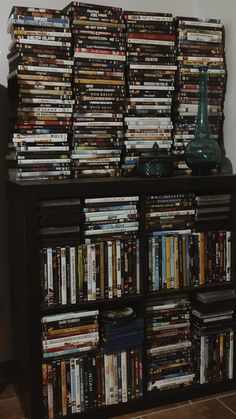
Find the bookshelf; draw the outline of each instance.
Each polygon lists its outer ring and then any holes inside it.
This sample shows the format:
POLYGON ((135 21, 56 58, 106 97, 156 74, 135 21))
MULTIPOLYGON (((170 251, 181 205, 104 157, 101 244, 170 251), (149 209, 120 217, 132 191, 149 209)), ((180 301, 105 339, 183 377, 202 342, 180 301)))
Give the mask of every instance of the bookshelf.
MULTIPOLYGON (((7 181, 9 225, 9 261, 11 281, 13 328, 16 382, 20 398, 27 417, 34 419, 43 419, 42 361, 41 324, 41 317, 56 314, 61 314, 72 311, 95 310, 103 310, 125 306, 131 306, 138 311, 140 317, 146 318, 146 304, 152 298, 157 297, 168 298, 185 292, 191 300, 199 290, 217 290, 235 288, 235 241, 236 221, 234 217, 236 206, 236 175, 217 175, 208 177, 201 177, 181 176, 173 178, 146 179, 140 178, 105 178, 56 181, 19 182, 7 181), (119 298, 85 302, 54 307, 42 307, 40 293, 40 244, 38 216, 39 212, 39 203, 44 200, 101 197, 128 196, 139 195, 139 209, 140 217, 139 238, 141 243, 140 250, 140 273, 141 293, 137 295, 130 295, 119 298), (150 195, 172 194, 178 193, 212 194, 231 194, 231 217, 225 224, 212 225, 212 229, 230 229, 232 237, 232 264, 231 269, 232 281, 206 284, 196 287, 187 287, 183 289, 166 289, 150 294, 147 279, 147 266, 145 254, 145 225, 144 208, 145 196, 150 195)), ((211 394, 235 388, 235 348, 234 351, 234 379, 223 382, 218 382, 211 384, 195 384, 186 387, 157 392, 146 392, 147 381, 146 344, 144 339, 143 350, 143 397, 123 403, 103 407, 96 409, 96 416, 102 418, 108 418, 158 405, 211 394)), ((84 412, 68 415, 63 417, 89 418, 94 415, 95 409, 84 412)))

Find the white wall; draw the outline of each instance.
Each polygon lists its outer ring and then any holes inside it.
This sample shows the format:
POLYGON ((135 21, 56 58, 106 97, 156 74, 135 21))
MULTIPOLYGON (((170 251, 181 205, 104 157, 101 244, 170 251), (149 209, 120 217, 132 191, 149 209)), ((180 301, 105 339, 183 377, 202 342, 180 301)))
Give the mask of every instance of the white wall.
MULTIPOLYGON (((225 121, 224 128, 225 144, 227 154, 231 159, 235 169, 236 167, 236 148, 234 145, 236 141, 234 137, 235 131, 236 87, 236 24, 235 20, 236 12, 236 0, 149 0, 145 1, 141 0, 106 0, 87 0, 91 3, 113 5, 121 7, 125 10, 141 10, 161 12, 169 12, 175 15, 215 18, 220 18, 225 26, 226 40, 226 59, 228 71, 227 93, 225 104, 225 121)), ((70 2, 70 0, 0 0, 0 84, 7 85, 8 64, 6 58, 10 41, 10 37, 6 32, 7 22, 11 9, 13 5, 29 6, 53 8, 62 8, 70 2)), ((10 337, 7 331, 0 338, 0 343, 1 347, 0 354, 0 362, 11 358, 9 349, 10 345, 10 337)), ((4 305, 8 307, 5 311, 9 311, 7 279, 2 277, 3 282, 0 281, 0 295, 1 291, 6 300, 4 305)), ((6 313, 0 313, 0 324, 6 321, 6 313)), ((4 328, 9 331, 10 323, 4 328)))
POLYGON ((221 0, 194 0, 194 8, 196 15, 203 16, 207 18, 220 18, 225 27, 226 62, 228 75, 224 112, 225 116, 224 129, 224 139, 227 156, 231 159, 234 167, 234 172, 236 172, 236 19, 235 21, 236 13, 236 0, 225 0, 224 2, 221 0))

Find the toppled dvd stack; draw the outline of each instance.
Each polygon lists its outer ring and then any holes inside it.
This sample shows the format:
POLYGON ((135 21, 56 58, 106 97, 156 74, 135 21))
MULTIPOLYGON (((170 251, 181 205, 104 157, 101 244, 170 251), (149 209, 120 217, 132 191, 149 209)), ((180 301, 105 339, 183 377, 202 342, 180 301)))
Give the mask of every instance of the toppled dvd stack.
POLYGON ((93 176, 118 176, 120 172, 120 158, 123 141, 123 118, 124 96, 124 73, 125 51, 124 26, 122 22, 122 14, 120 8, 83 3, 79 3, 68 9, 73 20, 72 27, 74 50, 74 92, 75 104, 73 116, 72 161, 72 174, 73 178, 93 176))
POLYGON ((199 67, 204 66, 208 66, 208 113, 209 127, 211 132, 212 138, 221 143, 223 140, 223 110, 225 87, 226 72, 224 46, 223 26, 219 19, 204 19, 185 17, 177 17, 177 24, 178 37, 177 50, 177 59, 178 65, 177 82, 177 86, 174 104, 174 145, 175 167, 178 172, 185 171, 187 167, 183 156, 186 145, 194 136, 196 128, 199 93, 199 67))
POLYGON ((42 179, 61 179, 70 177, 70 159, 68 139, 68 132, 72 124, 71 120, 73 100, 71 83, 73 62, 71 58, 71 35, 69 19, 61 14, 60 10, 19 7, 14 6, 10 14, 8 29, 12 39, 8 56, 9 64, 8 89, 11 103, 10 122, 10 138, 8 159, 9 175, 11 179, 23 180, 42 179))
POLYGON ((150 300, 147 304, 147 374, 147 391, 162 391, 187 386, 192 384, 195 376, 193 371, 192 348, 190 333, 190 317, 191 303, 184 295, 171 300, 161 299, 150 300))
POLYGON ((175 46, 176 34, 172 15, 167 13, 156 13, 124 11, 124 19, 126 24, 127 38, 127 59, 126 78, 127 90, 125 124, 125 148, 124 159, 122 165, 123 173, 127 175, 133 171, 136 163, 142 153, 149 153, 156 141, 162 151, 169 153, 172 142, 172 128, 171 113, 172 99, 174 91, 174 83, 175 73, 177 69, 176 62, 176 51, 175 46))

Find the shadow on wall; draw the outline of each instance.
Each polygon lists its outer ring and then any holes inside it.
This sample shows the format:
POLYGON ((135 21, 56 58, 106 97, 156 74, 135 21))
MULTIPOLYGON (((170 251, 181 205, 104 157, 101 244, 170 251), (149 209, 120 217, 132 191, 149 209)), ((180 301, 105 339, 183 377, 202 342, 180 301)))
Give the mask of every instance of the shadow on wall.
POLYGON ((8 122, 9 118, 9 103, 7 89, 4 85, 0 85, 0 363, 11 360, 12 358, 11 330, 10 301, 10 292, 7 261, 8 259, 7 225, 7 215, 6 192, 5 188, 6 170, 5 156, 7 151, 8 122))

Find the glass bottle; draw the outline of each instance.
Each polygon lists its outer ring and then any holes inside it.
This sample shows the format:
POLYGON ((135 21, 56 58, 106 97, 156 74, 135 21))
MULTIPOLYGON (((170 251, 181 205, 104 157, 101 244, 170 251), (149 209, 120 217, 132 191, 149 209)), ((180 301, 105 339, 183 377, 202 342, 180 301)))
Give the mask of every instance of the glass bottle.
POLYGON ((215 169, 220 160, 221 155, 219 146, 214 139, 212 139, 209 127, 208 120, 207 97, 207 67, 201 67, 199 70, 199 97, 198 110, 197 125, 194 137, 188 144, 185 150, 185 161, 187 165, 192 171, 192 175, 209 175, 212 173, 212 169, 215 169))

